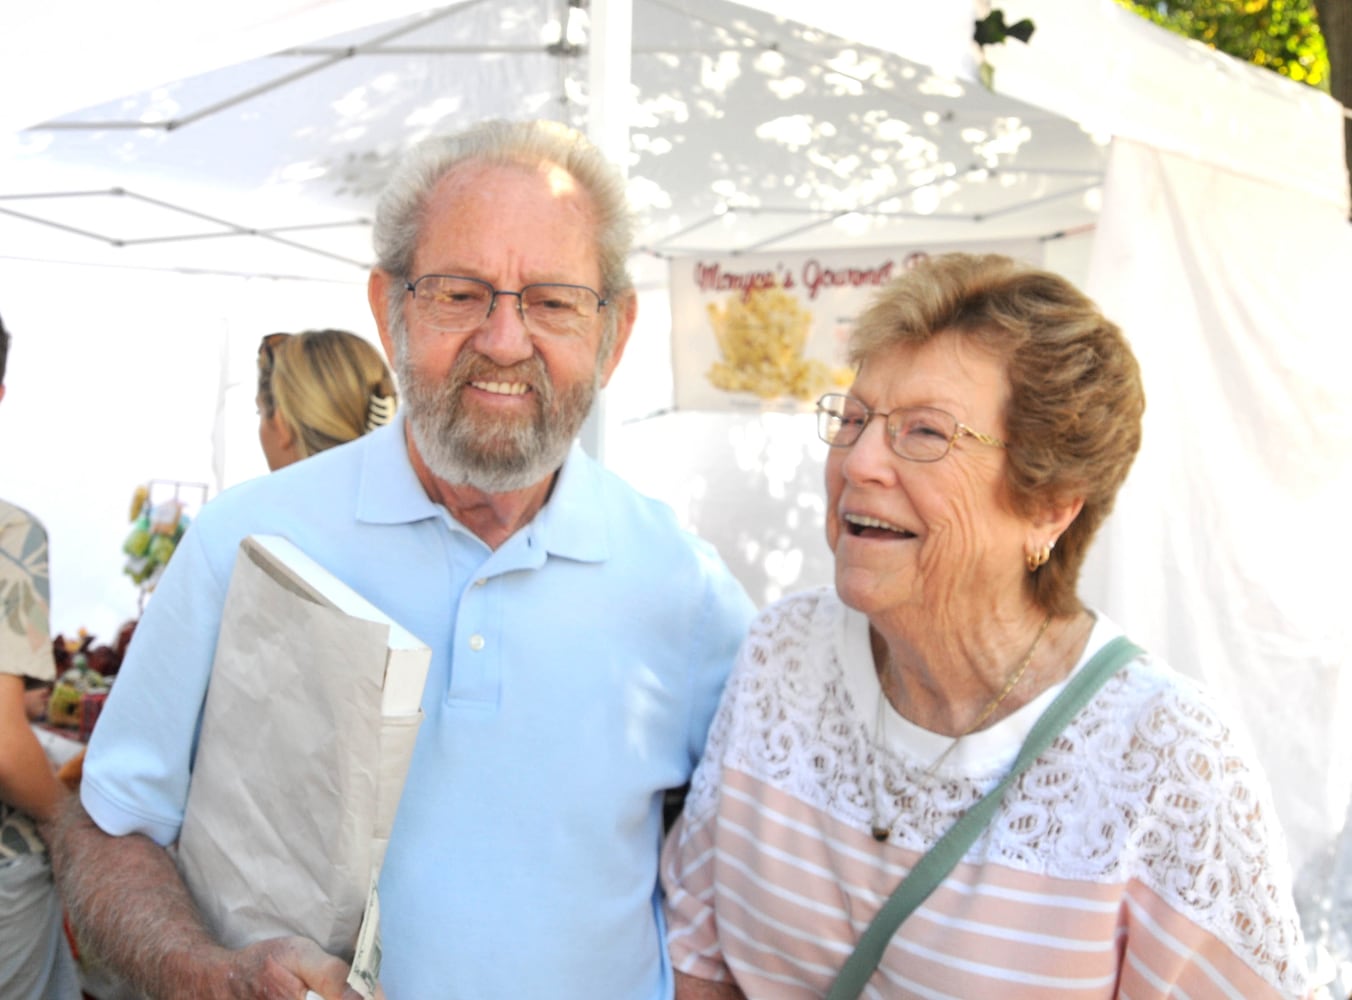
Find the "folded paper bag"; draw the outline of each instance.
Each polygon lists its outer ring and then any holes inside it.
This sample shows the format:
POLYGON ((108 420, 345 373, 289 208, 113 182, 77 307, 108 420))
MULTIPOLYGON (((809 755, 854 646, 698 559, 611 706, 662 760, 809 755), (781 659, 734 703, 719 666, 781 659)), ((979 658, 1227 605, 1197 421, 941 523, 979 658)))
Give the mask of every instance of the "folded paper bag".
POLYGON ((252 535, 242 543, 227 596, 177 854, 179 867, 209 927, 230 948, 286 933, 310 937, 331 953, 350 961, 371 885, 382 860, 421 718, 420 699, 431 650, 283 538, 252 535))

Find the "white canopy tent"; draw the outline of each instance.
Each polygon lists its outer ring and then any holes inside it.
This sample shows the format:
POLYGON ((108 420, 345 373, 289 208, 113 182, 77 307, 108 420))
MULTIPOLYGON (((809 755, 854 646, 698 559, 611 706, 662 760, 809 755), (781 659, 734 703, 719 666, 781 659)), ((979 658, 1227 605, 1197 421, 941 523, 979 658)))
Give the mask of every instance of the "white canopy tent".
POLYGON ((1352 396, 1337 382, 1352 356, 1340 296, 1352 266, 1340 108, 1322 95, 1160 32, 1105 0, 1008 0, 1005 20, 1032 17, 1036 34, 990 51, 996 94, 977 85, 972 24, 985 5, 857 2, 658 0, 590 4, 589 56, 567 56, 565 2, 465 3, 427 12, 419 2, 241 2, 224 9, 142 1, 0 16, 0 125, 0 313, 16 335, 0 437, 7 470, 0 493, 41 513, 52 532, 55 622, 107 632, 135 601, 117 554, 132 486, 155 476, 225 485, 263 470, 251 435, 253 350, 261 333, 329 324, 372 334, 363 288, 371 200, 391 156, 419 135, 490 115, 559 117, 589 129, 609 149, 623 151, 641 221, 642 327, 607 398, 606 459, 714 541, 760 601, 831 578, 822 541, 821 449, 803 416, 678 413, 640 419, 670 405, 667 262, 691 253, 970 243, 1013 237, 1042 240, 1047 264, 1080 282, 1129 333, 1145 369, 1149 403, 1144 451, 1087 569, 1084 593, 1146 644, 1236 703, 1273 778, 1311 934, 1347 962, 1352 955, 1352 856, 1344 833, 1352 775, 1348 634, 1337 584, 1352 552, 1336 518, 1352 501, 1352 396), (258 87, 258 93, 203 117, 196 114, 258 87))
MULTIPOLYGON (((1050 256, 1082 274, 1106 159, 1107 136, 1088 135, 1077 123, 975 86, 970 11, 952 4, 939 16, 917 4, 878 26, 860 3, 832 5, 825 28, 883 36, 896 52, 847 43, 815 26, 722 0, 637 0, 631 36, 600 52, 601 34, 629 9, 615 2, 590 7, 592 44, 584 57, 558 45, 572 8, 557 0, 473 1, 425 11, 359 3, 245 5, 200 27, 153 3, 134 4, 113 23, 99 7, 89 21, 37 10, 0 38, 0 82, 34 100, 5 104, 0 121, 26 127, 0 139, 0 253, 9 259, 2 313, 15 331, 80 328, 80 350, 101 352, 96 364, 50 366, 48 389, 15 379, 7 415, 31 401, 61 415, 63 399, 118 399, 118 415, 78 429, 68 453, 101 457, 101 480, 121 475, 121 491, 152 476, 225 485, 263 468, 251 431, 253 356, 260 333, 330 324, 372 333, 364 299, 371 202, 396 151, 422 135, 495 114, 560 116, 584 128, 627 132, 620 146, 643 223, 635 266, 644 296, 641 332, 608 398, 613 425, 669 407, 667 261, 689 254, 1037 238, 1050 256), (202 74, 121 97, 120 88, 149 85, 146 66, 162 61, 165 73, 187 73, 184 50, 200 49, 202 74), (102 103, 62 57, 68 52, 108 77, 102 103), (137 316, 130 344, 98 336, 112 314, 137 316), (144 27, 163 15, 176 33, 171 44, 144 27), (905 54, 931 53, 945 74, 905 54), (591 79, 612 80, 602 102, 591 79), (596 105, 619 109, 598 124, 596 105), (252 43, 255 59, 230 66, 252 43), (30 302, 38 322, 21 323, 30 302)), ((816 530, 787 526, 772 550, 789 553, 772 572, 759 550, 737 560, 762 599, 823 570, 816 530)), ((107 629, 103 606, 62 598, 82 574, 108 592, 118 553, 94 563, 93 535, 57 583, 57 620, 107 629)), ((797 455, 817 495, 816 446, 795 433, 797 455)), ((663 430, 631 425, 629 435, 612 435, 616 463, 626 442, 663 430)), ((74 361, 63 337, 50 336, 51 357, 74 361)))

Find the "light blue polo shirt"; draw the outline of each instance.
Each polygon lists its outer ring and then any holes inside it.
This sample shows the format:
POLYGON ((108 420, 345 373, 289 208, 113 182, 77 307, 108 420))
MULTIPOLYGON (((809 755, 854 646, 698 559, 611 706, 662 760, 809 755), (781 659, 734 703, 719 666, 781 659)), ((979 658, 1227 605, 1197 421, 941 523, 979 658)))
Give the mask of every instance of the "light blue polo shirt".
POLYGON ((684 783, 698 759, 725 678, 755 608, 710 546, 680 529, 668 507, 640 495, 574 446, 547 503, 531 523, 493 552, 426 496, 408 460, 401 419, 391 426, 225 492, 205 507, 181 543, 147 607, 93 738, 84 767, 82 800, 95 822, 112 834, 142 832, 164 846, 176 840, 186 798, 196 734, 226 591, 240 540, 249 533, 283 534, 425 642, 434 651, 423 701, 425 714, 381 876, 382 982, 390 1000, 525 998, 665 998, 672 990, 657 900, 662 790, 684 783))

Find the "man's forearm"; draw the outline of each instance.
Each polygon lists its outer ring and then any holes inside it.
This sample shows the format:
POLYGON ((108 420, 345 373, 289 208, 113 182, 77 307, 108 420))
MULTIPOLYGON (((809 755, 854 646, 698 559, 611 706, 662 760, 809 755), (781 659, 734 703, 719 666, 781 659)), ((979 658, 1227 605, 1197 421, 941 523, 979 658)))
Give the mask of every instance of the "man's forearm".
POLYGON ((143 835, 109 836, 94 824, 73 795, 57 821, 48 830, 54 872, 80 942, 108 966, 152 997, 210 997, 213 993, 209 980, 213 957, 223 957, 225 952, 208 934, 168 852, 143 835))
POLYGON ((308 988, 325 1000, 361 1000, 347 985, 348 965, 307 939, 292 936, 267 939, 236 950, 224 948, 209 934, 168 852, 143 835, 110 836, 96 826, 74 795, 48 833, 54 872, 81 945, 153 1000, 272 1000, 279 997, 301 997, 308 988))

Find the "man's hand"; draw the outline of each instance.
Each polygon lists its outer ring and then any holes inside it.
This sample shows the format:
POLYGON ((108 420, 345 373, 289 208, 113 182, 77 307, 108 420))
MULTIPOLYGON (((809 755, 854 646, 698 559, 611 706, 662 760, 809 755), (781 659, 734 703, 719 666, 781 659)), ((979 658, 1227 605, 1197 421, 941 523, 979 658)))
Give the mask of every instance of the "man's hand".
POLYGON ((146 995, 161 1000, 305 1000, 308 990, 324 1000, 360 1000, 359 994, 347 987, 348 965, 309 940, 295 937, 272 938, 235 951, 221 946, 208 934, 168 853, 143 835, 109 836, 92 822, 74 795, 53 827, 51 852, 54 871, 82 947, 146 995))
POLYGON ((326 1000, 361 1000, 360 994, 347 985, 348 965, 323 951, 316 943, 304 938, 285 937, 262 941, 236 951, 221 950, 212 958, 222 964, 217 982, 227 985, 229 1000, 299 1000, 316 997, 326 1000))

